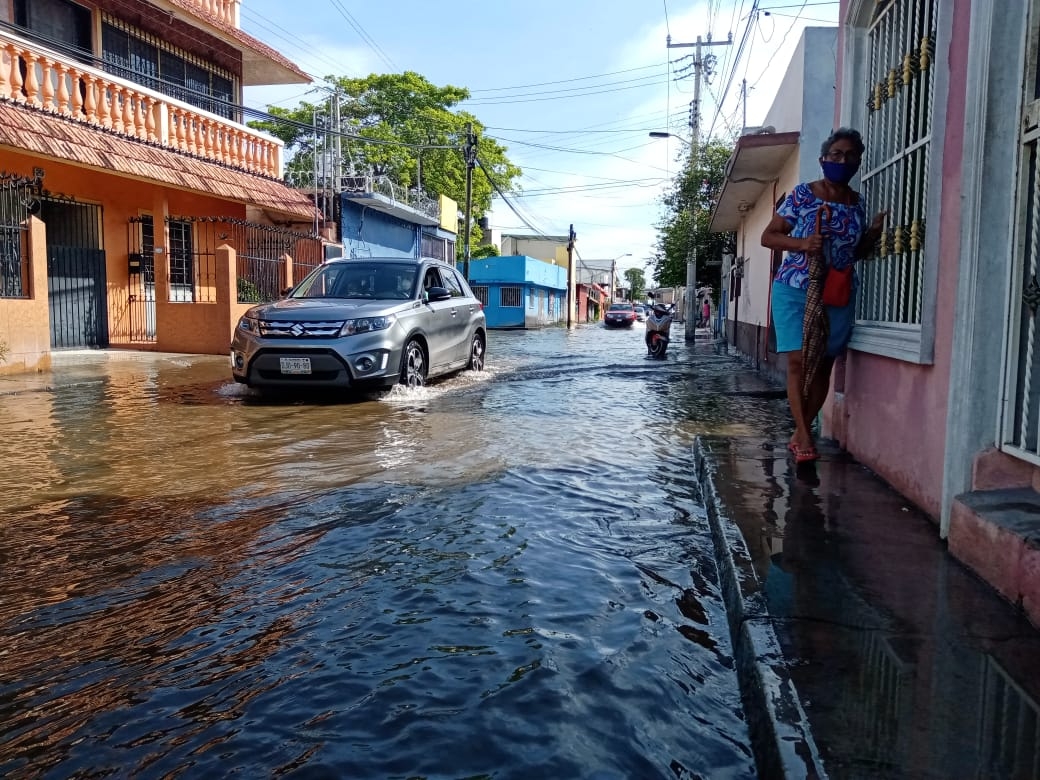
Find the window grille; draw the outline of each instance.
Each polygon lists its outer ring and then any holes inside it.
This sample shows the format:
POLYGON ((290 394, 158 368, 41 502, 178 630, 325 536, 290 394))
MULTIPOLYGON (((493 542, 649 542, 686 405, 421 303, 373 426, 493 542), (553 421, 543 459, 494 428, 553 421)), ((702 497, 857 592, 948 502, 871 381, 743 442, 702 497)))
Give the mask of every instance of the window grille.
POLYGON ((438 237, 424 234, 421 238, 422 245, 421 252, 422 256, 442 260, 447 260, 445 249, 445 240, 438 237))
POLYGON ((934 61, 937 0, 894 0, 879 4, 869 31, 868 109, 865 133, 867 147, 863 164, 862 194, 870 217, 881 209, 890 211, 875 257, 860 266, 861 286, 858 298, 857 319, 872 322, 918 326, 922 325, 922 293, 924 278, 925 217, 931 144, 934 85, 934 61))
POLYGON ((1009 369, 1005 396, 1014 399, 1005 427, 1004 443, 1034 462, 1040 463, 1040 343, 1040 239, 1040 165, 1038 159, 1040 135, 1040 31, 1035 21, 1040 13, 1040 2, 1033 1, 1027 53, 1021 139, 1019 179, 1018 232, 1012 294, 1008 364, 1009 369))
POLYGON ((472 290, 477 300, 486 308, 488 304, 488 297, 489 288, 485 285, 477 285, 472 287, 472 290))
POLYGON ((237 95, 236 80, 233 74, 133 27, 123 21, 104 14, 102 28, 102 57, 105 70, 227 119, 237 119, 233 104, 237 95))
POLYGON ((502 287, 500 290, 500 305, 504 308, 522 308, 524 299, 522 287, 502 287))

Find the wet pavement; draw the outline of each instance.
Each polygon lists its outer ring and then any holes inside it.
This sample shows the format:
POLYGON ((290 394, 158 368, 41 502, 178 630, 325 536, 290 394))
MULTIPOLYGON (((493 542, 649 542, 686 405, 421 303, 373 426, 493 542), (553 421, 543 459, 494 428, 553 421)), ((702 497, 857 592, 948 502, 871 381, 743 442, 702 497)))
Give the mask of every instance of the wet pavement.
POLYGON ((825 775, 832 777, 1037 777, 1039 634, 946 553, 933 525, 865 469, 830 446, 816 468, 795 470, 784 447, 790 427, 782 394, 738 360, 704 345, 675 344, 665 364, 643 360, 642 332, 583 327, 573 331, 493 332, 485 374, 463 374, 428 389, 361 398, 263 399, 230 382, 225 358, 95 353, 61 356, 52 374, 0 378, 0 420, 8 452, 0 470, 0 775, 7 777, 285 775, 307 777, 672 778, 825 775))

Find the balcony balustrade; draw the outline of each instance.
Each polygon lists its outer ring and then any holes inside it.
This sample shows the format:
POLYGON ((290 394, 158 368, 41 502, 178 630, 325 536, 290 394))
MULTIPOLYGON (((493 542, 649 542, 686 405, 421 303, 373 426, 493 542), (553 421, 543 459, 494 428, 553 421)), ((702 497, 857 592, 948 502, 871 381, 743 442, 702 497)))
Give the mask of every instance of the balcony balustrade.
POLYGON ((186 0, 187 4, 194 6, 200 11, 236 28, 239 27, 241 0, 186 0))
MULTIPOLYGON (((273 178, 281 177, 283 145, 281 141, 159 93, 78 62, 0 30, 0 100, 11 101, 137 139, 252 173, 273 178)), ((200 6, 229 4, 218 0, 197 0, 200 6)))

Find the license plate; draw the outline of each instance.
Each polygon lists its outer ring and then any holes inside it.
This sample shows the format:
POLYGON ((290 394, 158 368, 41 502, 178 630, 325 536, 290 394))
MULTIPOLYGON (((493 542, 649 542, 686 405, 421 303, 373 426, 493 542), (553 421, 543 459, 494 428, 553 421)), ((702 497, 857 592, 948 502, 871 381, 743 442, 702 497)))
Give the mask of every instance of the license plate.
POLYGON ((311 374, 311 362, 310 358, 302 358, 298 357, 292 358, 282 357, 280 360, 280 369, 282 374, 311 374))

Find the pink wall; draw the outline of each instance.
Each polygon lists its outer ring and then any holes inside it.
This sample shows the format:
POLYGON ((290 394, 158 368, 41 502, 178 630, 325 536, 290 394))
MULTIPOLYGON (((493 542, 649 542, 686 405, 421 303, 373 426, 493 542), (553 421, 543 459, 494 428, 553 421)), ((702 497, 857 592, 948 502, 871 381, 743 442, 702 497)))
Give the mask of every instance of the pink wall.
MULTIPOLYGON (((933 155, 942 153, 943 186, 939 219, 939 258, 934 365, 918 365, 859 352, 850 352, 845 373, 846 449, 936 519, 940 513, 952 340, 958 270, 960 224, 959 201, 964 136, 965 96, 962 86, 966 80, 970 0, 953 0, 952 42, 948 51, 950 91, 945 119, 936 116, 933 126, 946 129, 944 135, 933 140, 933 155)), ((843 19, 849 0, 842 0, 841 11, 843 19)), ((840 83, 835 105, 841 105, 840 83)), ((927 219, 937 218, 929 212, 927 219)))

